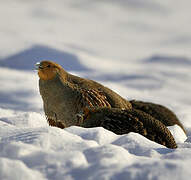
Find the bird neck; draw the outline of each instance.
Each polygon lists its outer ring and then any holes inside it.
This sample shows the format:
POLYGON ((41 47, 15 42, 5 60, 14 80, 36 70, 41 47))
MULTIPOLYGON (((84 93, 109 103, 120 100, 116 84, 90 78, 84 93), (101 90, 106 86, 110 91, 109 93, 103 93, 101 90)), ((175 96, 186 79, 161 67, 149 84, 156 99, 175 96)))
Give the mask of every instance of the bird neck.
POLYGON ((48 73, 50 72, 43 73, 43 71, 39 71, 38 74, 40 78, 40 79, 45 81, 54 79, 56 76, 56 72, 52 72, 48 73))

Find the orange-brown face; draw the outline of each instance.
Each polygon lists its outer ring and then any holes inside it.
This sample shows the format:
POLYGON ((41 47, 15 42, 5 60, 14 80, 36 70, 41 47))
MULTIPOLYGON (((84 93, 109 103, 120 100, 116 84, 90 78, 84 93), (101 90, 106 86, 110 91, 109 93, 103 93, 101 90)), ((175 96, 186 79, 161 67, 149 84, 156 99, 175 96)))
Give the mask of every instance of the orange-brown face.
POLYGON ((58 72, 60 68, 62 68, 61 66, 53 62, 49 61, 41 61, 41 62, 36 64, 37 70, 38 70, 38 74, 40 78, 40 79, 45 80, 50 80, 54 78, 58 72))

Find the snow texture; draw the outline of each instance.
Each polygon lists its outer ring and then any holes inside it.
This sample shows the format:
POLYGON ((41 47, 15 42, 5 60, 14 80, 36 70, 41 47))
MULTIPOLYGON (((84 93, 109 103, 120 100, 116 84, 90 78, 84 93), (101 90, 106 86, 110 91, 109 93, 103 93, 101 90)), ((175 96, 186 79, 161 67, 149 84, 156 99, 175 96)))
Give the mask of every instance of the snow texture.
POLYGON ((39 1, 8 0, 0 2, 0 87, 0 180, 43 180, 47 179, 54 180, 110 180, 164 180, 168 179, 179 180, 186 180, 191 178, 191 115, 190 111, 191 103, 190 93, 191 89, 191 53, 190 48, 191 44, 190 1, 164 0, 157 1, 143 0, 93 1, 89 0, 39 1), (124 135, 117 135, 100 127, 87 129, 79 127, 70 127, 63 130, 55 127, 49 127, 45 118, 41 99, 38 88, 38 76, 34 69, 34 64, 43 59, 55 60, 71 73, 98 81, 109 87, 128 99, 136 99, 158 103, 166 106, 173 110, 186 128, 187 137, 179 126, 169 127, 178 144, 178 149, 172 150, 151 141, 136 133, 131 133, 124 135))

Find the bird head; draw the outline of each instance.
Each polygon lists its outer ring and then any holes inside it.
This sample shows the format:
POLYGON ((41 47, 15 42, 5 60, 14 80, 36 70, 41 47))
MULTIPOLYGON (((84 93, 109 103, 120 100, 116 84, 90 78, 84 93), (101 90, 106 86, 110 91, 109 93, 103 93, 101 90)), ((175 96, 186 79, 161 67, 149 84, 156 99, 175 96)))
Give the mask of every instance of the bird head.
POLYGON ((54 78, 55 78, 55 77, 59 72, 62 68, 60 65, 55 63, 51 61, 41 61, 40 63, 36 63, 36 68, 38 71, 39 78, 43 80, 50 80, 54 78))

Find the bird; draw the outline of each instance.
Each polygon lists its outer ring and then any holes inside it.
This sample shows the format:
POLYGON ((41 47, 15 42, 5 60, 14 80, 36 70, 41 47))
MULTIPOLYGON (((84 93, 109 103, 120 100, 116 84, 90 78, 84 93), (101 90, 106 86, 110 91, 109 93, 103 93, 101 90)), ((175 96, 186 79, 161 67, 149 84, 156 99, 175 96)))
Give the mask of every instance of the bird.
MULTIPOLYGON (((171 134, 168 130, 165 123, 160 119, 157 119, 158 115, 160 118, 160 113, 167 113, 163 111, 159 112, 157 117, 142 108, 141 107, 139 101, 129 101, 107 87, 95 81, 79 77, 66 72, 63 67, 52 61, 44 60, 36 64, 39 78, 39 89, 43 102, 43 107, 46 118, 50 126, 55 126, 63 129, 72 126, 79 126, 86 127, 86 123, 90 122, 90 127, 94 127, 101 126, 118 134, 125 134, 131 132, 136 132, 144 135, 143 130, 144 128, 147 133, 146 138, 167 146, 168 143, 174 144, 173 138, 171 134), (134 123, 139 125, 137 129, 130 124, 128 120, 131 116, 134 123), (165 140, 163 135, 163 140, 156 140, 161 138, 160 133, 164 135, 165 133, 170 137, 165 140), (88 108, 92 118, 88 118, 83 114, 90 114, 88 113, 84 113, 88 108), (104 121, 108 119, 108 115, 113 115, 110 121, 104 121), (113 126, 119 127, 121 128, 109 128, 109 123, 113 126), (98 114, 102 115, 103 121, 99 118, 98 114), (95 108, 101 111, 91 111, 95 108), (120 123, 124 124, 123 126, 119 126, 120 123), (98 124, 97 121, 101 121, 98 124)), ((172 121, 171 124, 178 123, 172 119, 165 119, 164 121, 172 121)), ((154 113, 158 106, 153 105, 151 109, 154 113)), ((177 146, 173 145, 171 146, 175 148, 177 146)), ((171 118, 174 116, 168 116, 171 118)), ((143 107, 144 103, 142 103, 143 107)))

